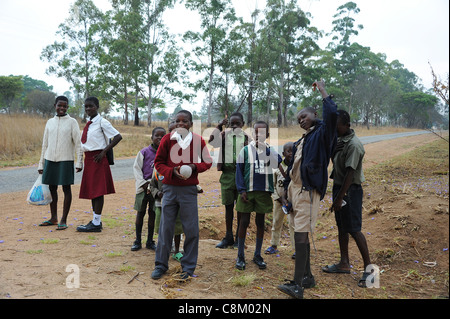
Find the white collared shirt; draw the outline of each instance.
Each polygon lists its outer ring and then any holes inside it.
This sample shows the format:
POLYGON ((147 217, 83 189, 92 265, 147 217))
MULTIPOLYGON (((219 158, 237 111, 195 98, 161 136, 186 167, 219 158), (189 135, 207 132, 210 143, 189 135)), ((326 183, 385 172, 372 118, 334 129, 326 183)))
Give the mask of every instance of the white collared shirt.
POLYGON ((192 134, 190 131, 183 140, 182 136, 179 133, 175 131, 176 132, 173 132, 170 139, 173 140, 177 140, 178 145, 184 150, 189 146, 192 140, 192 134))
POLYGON ((85 152, 89 151, 102 150, 107 146, 109 142, 108 139, 112 139, 116 135, 120 134, 111 124, 109 121, 103 118, 99 114, 90 120, 92 121, 88 129, 86 143, 82 144, 82 150, 85 152))

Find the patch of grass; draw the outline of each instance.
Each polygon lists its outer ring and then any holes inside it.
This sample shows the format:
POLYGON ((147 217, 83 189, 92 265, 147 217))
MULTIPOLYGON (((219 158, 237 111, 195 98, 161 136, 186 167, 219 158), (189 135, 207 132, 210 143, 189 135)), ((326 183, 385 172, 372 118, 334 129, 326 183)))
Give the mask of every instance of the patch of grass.
POLYGON ((135 270, 135 267, 130 265, 122 265, 119 270, 123 272, 126 272, 135 270))
POLYGON ((44 251, 40 249, 38 250, 27 250, 26 253, 29 254, 39 254, 43 252, 44 251))
POLYGON ((102 218, 102 221, 103 225, 109 228, 113 228, 123 226, 123 225, 118 219, 114 218, 105 217, 107 218, 102 218))
POLYGON ((239 276, 233 277, 231 281, 233 285, 243 287, 247 286, 254 282, 255 278, 256 280, 256 275, 254 274, 244 274, 239 276))
POLYGON ((92 245, 94 240, 96 240, 96 237, 92 235, 89 235, 88 238, 90 240, 81 240, 80 243, 84 245, 92 245))
POLYGON ((61 240, 57 239, 43 239, 42 238, 41 243, 46 244, 55 244, 59 242, 61 240))
POLYGON ((395 179, 412 177, 437 175, 448 175, 449 161, 449 145, 446 141, 439 139, 416 149, 412 151, 376 166, 369 169, 365 172, 366 178, 373 180, 395 180, 395 179))
POLYGON ((123 256, 123 252, 120 251, 116 252, 110 251, 112 252, 106 253, 105 252, 105 256, 108 257, 116 257, 123 256))

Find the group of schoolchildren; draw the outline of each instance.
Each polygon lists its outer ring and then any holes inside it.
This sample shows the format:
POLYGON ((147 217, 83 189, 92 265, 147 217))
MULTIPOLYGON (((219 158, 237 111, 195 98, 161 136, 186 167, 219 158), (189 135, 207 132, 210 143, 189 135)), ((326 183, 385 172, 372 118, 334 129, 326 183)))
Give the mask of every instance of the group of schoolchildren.
MULTIPOLYGON (((243 132, 245 122, 241 113, 234 113, 220 122, 209 138, 209 144, 218 149, 217 168, 221 173, 220 179, 222 203, 225 207, 226 235, 215 247, 222 249, 229 247, 237 248, 236 268, 243 271, 246 267, 245 254, 245 241, 251 213, 255 211, 256 237, 255 249, 252 260, 262 270, 268 266, 261 255, 266 214, 273 212, 271 245, 265 250, 265 254, 277 254, 284 217, 288 216, 290 239, 295 251, 294 279, 278 286, 279 290, 295 298, 303 299, 303 289, 316 286, 311 270, 309 233, 312 233, 317 219, 320 201, 325 197, 328 181, 328 165, 331 158, 333 165, 333 203, 331 209, 335 211, 341 255, 340 263, 322 267, 323 271, 329 273, 349 273, 348 240, 350 234, 354 238, 362 255, 365 269, 370 263, 366 240, 361 232, 362 184, 364 177, 362 170, 363 146, 350 127, 350 118, 347 112, 337 109, 336 105, 326 91, 323 80, 312 84, 317 87, 323 98, 323 120, 318 120, 316 110, 309 107, 301 110, 297 116, 298 123, 305 132, 298 141, 285 143, 281 157, 266 141, 269 136, 269 125, 263 121, 258 121, 254 124, 252 137, 243 132), (237 227, 235 236, 233 232, 234 209, 237 215, 237 227)), ((155 250, 155 267, 151 275, 153 279, 160 279, 168 269, 170 255, 182 264, 181 280, 193 276, 197 263, 199 238, 199 228, 197 194, 202 191, 199 185, 198 174, 210 169, 213 161, 202 137, 190 131, 193 122, 191 112, 183 110, 176 114, 175 120, 169 125, 168 134, 162 126, 152 130, 152 143, 137 154, 133 168, 136 184, 136 239, 131 248, 132 252, 142 248, 141 240, 144 216, 148 209, 148 231, 146 247, 155 250), (182 165, 188 165, 193 172, 187 178, 179 171, 182 165), (183 253, 179 250, 182 233, 184 237, 183 253), (158 233, 157 245, 153 239, 154 231, 158 233)), ((89 156, 90 161, 101 162, 109 169, 105 156, 108 147, 112 147, 120 141, 121 135, 111 130, 107 136, 114 138, 111 144, 98 148, 95 153, 89 156)), ((103 203, 103 195, 112 191, 104 191, 98 200, 98 194, 82 197, 93 199, 94 219, 89 225, 77 227, 77 231, 100 231, 94 201, 103 203)), ((369 273, 364 272, 358 286, 364 287, 369 273)), ((97 175, 88 179, 90 184, 99 177, 92 167, 88 173, 97 175)), ((53 225, 56 221, 56 213, 48 223, 53 225)), ((92 121, 98 114, 91 114, 92 121)), ((82 188, 86 172, 83 172, 82 188)), ((66 185, 51 181, 54 185, 66 185)))

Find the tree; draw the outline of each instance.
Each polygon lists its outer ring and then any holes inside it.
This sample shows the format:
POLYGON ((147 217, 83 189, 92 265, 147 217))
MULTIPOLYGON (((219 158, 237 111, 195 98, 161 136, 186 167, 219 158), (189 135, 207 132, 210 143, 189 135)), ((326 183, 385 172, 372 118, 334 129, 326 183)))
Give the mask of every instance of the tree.
POLYGON ((410 127, 431 128, 432 124, 431 118, 430 116, 433 112, 438 101, 437 97, 421 92, 418 91, 414 92, 410 92, 404 93, 401 97, 403 110, 402 111, 402 117, 405 122, 406 127, 410 127))
POLYGON ((355 19, 351 17, 354 14, 359 14, 360 10, 355 2, 348 2, 337 8, 338 12, 332 17, 337 19, 332 21, 333 26, 332 33, 336 33, 335 34, 332 39, 333 41, 339 40, 338 44, 334 44, 330 43, 330 45, 335 47, 339 53, 342 48, 350 46, 350 37, 353 35, 358 35, 358 30, 356 29, 362 30, 364 26, 360 24, 355 27, 355 19))
POLYGON ((144 26, 143 31, 143 41, 145 46, 144 69, 144 76, 147 89, 144 96, 147 101, 147 125, 151 127, 152 119, 153 107, 164 108, 166 103, 165 98, 172 102, 175 99, 190 99, 189 94, 184 94, 183 90, 174 88, 183 80, 183 76, 180 75, 181 63, 180 55, 181 49, 177 47, 173 38, 167 31, 162 19, 162 15, 166 9, 173 7, 175 0, 162 0, 156 1, 146 0, 143 11, 143 20, 144 26))
MULTIPOLYGON (((188 9, 199 11, 202 31, 198 32, 189 31, 185 33, 184 40, 193 44, 198 44, 192 51, 195 57, 191 57, 188 53, 189 59, 190 69, 198 73, 207 71, 208 75, 207 78, 208 86, 207 84, 208 98, 209 102, 207 108, 208 113, 207 122, 207 126, 211 127, 211 110, 213 106, 213 102, 214 88, 213 83, 218 54, 223 48, 226 37, 226 33, 237 20, 234 9, 230 4, 230 0, 186 0, 185 4, 188 9), (206 55, 208 62, 201 61, 206 55)), ((194 86, 197 89, 203 86, 204 79, 197 82, 194 86)))
POLYGON ((431 65, 432 64, 429 64, 430 66, 433 79, 433 91, 443 100, 446 105, 445 109, 444 111, 448 113, 449 109, 449 75, 447 72, 447 78, 446 82, 441 80, 435 73, 431 65))
POLYGON ((315 52, 318 48, 316 41, 318 37, 317 29, 309 27, 310 22, 307 15, 297 6, 296 1, 291 0, 287 2, 284 0, 271 0, 267 1, 266 18, 264 22, 265 36, 270 53, 270 56, 276 57, 273 61, 272 69, 273 69, 274 84, 276 85, 278 98, 277 109, 278 116, 277 121, 278 125, 287 125, 287 113, 293 96, 300 94, 300 90, 305 83, 302 76, 305 63, 315 52))
POLYGON ((142 77, 144 65, 143 58, 145 50, 141 38, 143 22, 140 12, 140 6, 141 2, 137 0, 112 0, 112 7, 114 8, 106 13, 101 27, 102 31, 102 37, 103 51, 100 56, 100 74, 99 78, 102 83, 102 91, 108 99, 112 99, 123 106, 124 112, 124 124, 128 126, 128 116, 129 96, 132 87, 134 89, 135 105, 135 125, 139 125, 138 120, 138 98, 140 91, 139 85, 142 81, 142 77))
POLYGON ((24 86, 22 79, 22 76, 0 76, 0 108, 6 110, 9 114, 15 100, 19 98, 24 86))
POLYGON ((55 93, 48 91, 36 90, 28 92, 25 98, 24 103, 25 107, 29 109, 32 113, 42 114, 43 117, 49 117, 53 114, 55 109, 54 106, 56 95, 55 93))
POLYGON ((71 84, 74 89, 83 94, 85 98, 91 95, 96 91, 97 85, 95 78, 97 71, 98 64, 99 34, 99 23, 102 21, 103 13, 97 8, 92 0, 78 0, 70 7, 69 16, 63 23, 59 25, 56 35, 61 37, 61 41, 56 41, 52 44, 45 47, 42 51, 40 56, 41 60, 49 62, 50 64, 46 71, 47 74, 53 74, 66 80, 71 84))

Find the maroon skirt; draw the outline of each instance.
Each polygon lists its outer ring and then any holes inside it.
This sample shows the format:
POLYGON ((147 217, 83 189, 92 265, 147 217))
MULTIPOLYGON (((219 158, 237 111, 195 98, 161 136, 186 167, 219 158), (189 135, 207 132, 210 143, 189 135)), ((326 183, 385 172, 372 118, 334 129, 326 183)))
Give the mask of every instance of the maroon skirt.
POLYGON ((96 163, 93 158, 102 151, 92 151, 90 152, 85 152, 84 155, 85 155, 84 166, 81 184, 80 189, 79 198, 86 199, 93 199, 105 195, 115 193, 115 190, 112 176, 109 164, 105 155, 100 163, 96 163))

